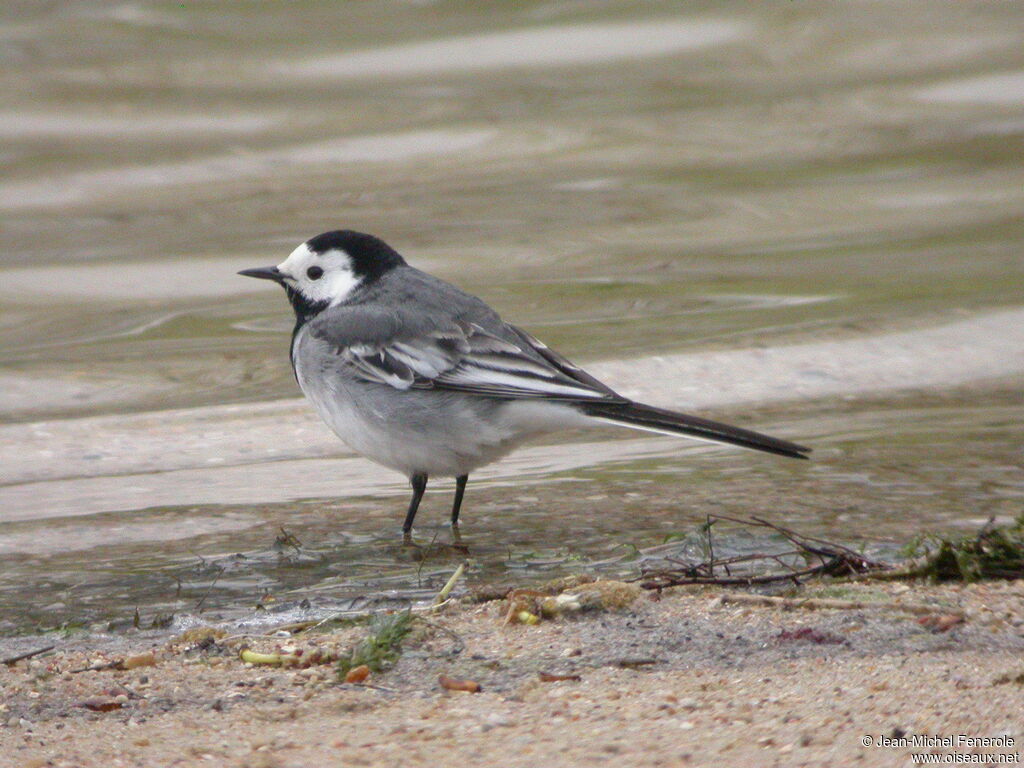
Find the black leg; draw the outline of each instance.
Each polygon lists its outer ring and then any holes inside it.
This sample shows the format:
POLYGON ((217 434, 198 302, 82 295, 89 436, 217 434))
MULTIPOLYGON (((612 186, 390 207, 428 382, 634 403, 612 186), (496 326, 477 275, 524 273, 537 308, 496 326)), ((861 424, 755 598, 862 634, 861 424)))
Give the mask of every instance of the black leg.
POLYGON ((428 477, 425 473, 417 473, 410 478, 413 494, 411 499, 403 526, 403 532, 407 534, 411 531, 416 514, 421 500, 426 488, 428 477))
POLYGON ((458 526, 458 520, 468 478, 468 474, 456 477, 456 487, 451 516, 451 524, 454 528, 458 526))

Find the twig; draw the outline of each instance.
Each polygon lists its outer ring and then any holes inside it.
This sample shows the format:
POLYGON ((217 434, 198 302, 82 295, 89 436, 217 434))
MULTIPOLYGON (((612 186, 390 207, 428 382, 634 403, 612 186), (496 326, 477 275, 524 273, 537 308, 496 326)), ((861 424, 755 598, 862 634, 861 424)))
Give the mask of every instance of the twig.
POLYGON ((305 630, 317 625, 319 621, 313 620, 307 620, 283 625, 267 631, 264 635, 271 636, 282 631, 294 634, 305 630))
POLYGON ((219 566, 218 572, 209 587, 197 603, 194 610, 200 612, 203 604, 212 591, 220 577, 225 571, 225 566, 219 566))
MULTIPOLYGON (((419 563, 416 573, 417 583, 418 588, 422 588, 422 578, 421 576, 423 568, 436 541, 438 536, 436 531, 434 535, 424 551, 419 563)), ((406 539, 411 542, 411 538, 406 539)))
POLYGON ((34 650, 2 660, 2 664, 9 666, 12 666, 20 661, 32 658, 52 650, 57 646, 53 645, 50 645, 45 647, 34 650))
POLYGON ((358 688, 370 689, 384 692, 389 693, 398 693, 397 689, 387 687, 369 683, 364 682, 358 684, 358 688))
MULTIPOLYGON (((714 575, 714 566, 715 560, 712 536, 712 526, 713 524, 710 513, 706 517, 706 522, 705 527, 708 546, 709 575, 713 577, 714 575)), ((728 569, 726 565, 727 576, 728 574, 728 569)))
POLYGON ((644 589, 660 589, 668 587, 693 584, 699 584, 725 586, 761 585, 784 581, 788 581, 828 572, 839 561, 835 561, 805 569, 786 573, 757 576, 722 578, 724 577, 681 576, 675 576, 670 573, 656 573, 652 574, 656 580, 642 581, 639 586, 644 589))
POLYGON ((123 661, 123 659, 115 659, 113 661, 92 665, 86 667, 69 670, 69 673, 73 674, 77 674, 90 671, 101 671, 118 668, 123 661))
POLYGON ((703 528, 707 541, 707 560, 696 564, 684 562, 668 557, 667 561, 680 567, 676 569, 645 570, 637 580, 644 589, 660 589, 673 586, 696 584, 727 586, 748 586, 784 582, 791 582, 799 586, 802 578, 824 575, 846 575, 858 573, 869 569, 886 567, 844 546, 800 534, 794 531, 759 518, 745 520, 725 515, 708 515, 703 528), (719 520, 750 526, 769 528, 787 540, 796 548, 787 552, 749 554, 723 558, 715 558, 711 527, 719 520), (778 565, 782 572, 746 576, 735 574, 731 567, 758 561, 771 561, 778 565), (802 558, 806 567, 800 569, 791 559, 802 558), (715 570, 720 566, 725 572, 725 577, 715 576, 715 570))

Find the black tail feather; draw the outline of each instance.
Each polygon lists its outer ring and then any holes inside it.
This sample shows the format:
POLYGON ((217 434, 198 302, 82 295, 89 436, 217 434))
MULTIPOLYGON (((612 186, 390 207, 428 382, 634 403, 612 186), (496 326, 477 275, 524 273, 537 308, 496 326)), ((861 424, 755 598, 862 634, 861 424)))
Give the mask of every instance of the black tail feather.
POLYGON ((797 444, 726 424, 638 403, 598 403, 580 403, 583 411, 589 415, 627 426, 666 432, 728 444, 793 458, 806 459, 811 449, 797 444))

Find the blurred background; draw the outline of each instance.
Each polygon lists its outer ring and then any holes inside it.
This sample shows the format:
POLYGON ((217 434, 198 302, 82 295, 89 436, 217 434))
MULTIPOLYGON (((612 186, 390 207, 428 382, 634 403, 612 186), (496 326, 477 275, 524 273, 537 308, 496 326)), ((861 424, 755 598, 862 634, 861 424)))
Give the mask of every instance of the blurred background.
POLYGON ((456 282, 629 395, 759 428, 815 447, 815 462, 798 462, 636 433, 592 433, 531 447, 473 477, 462 517, 475 579, 548 577, 585 564, 630 573, 647 548, 692 529, 710 513, 752 514, 888 552, 921 530, 971 526, 1020 513, 1024 496, 1020 375, 1024 362, 1024 10, 1006 2, 495 2, 82 2, 7 2, 0 11, 0 549, 0 632, 119 619, 136 604, 145 616, 203 610, 244 619, 267 594, 324 610, 349 597, 425 595, 461 559, 444 524, 452 483, 434 483, 418 519, 425 560, 396 548, 406 480, 351 456, 301 401, 287 360, 291 313, 280 290, 235 276, 237 269, 278 263, 300 242, 324 230, 349 227, 380 235, 417 265, 456 282))

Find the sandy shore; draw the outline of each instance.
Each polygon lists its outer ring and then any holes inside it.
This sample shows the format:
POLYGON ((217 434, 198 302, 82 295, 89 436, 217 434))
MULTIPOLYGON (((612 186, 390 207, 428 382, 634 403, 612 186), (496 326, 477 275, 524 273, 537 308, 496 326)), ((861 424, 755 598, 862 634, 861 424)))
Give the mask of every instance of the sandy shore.
POLYGON ((868 608, 814 610, 733 603, 721 588, 683 588, 643 594, 626 608, 588 613, 529 626, 504 624, 505 601, 453 603, 417 626, 396 666, 357 685, 337 682, 330 665, 295 669, 246 665, 237 656, 239 642, 269 651, 278 643, 344 647, 367 633, 363 624, 308 638, 202 638, 202 631, 171 639, 129 635, 113 640, 64 641, 55 654, 1 668, 0 764, 14 766, 226 765, 235 766, 394 765, 574 766, 579 765, 906 765, 917 752, 1019 755, 1024 734, 1019 715, 1024 708, 1024 584, 993 583, 967 586, 880 584, 807 588, 799 596, 862 601, 868 608), (919 748, 877 745, 879 738, 916 737, 1001 737, 999 745, 919 748), (441 674, 481 684, 482 693, 444 691, 437 681, 441 674), (74 671, 130 657, 144 667, 74 671), (580 678, 543 682, 539 672, 580 678))

